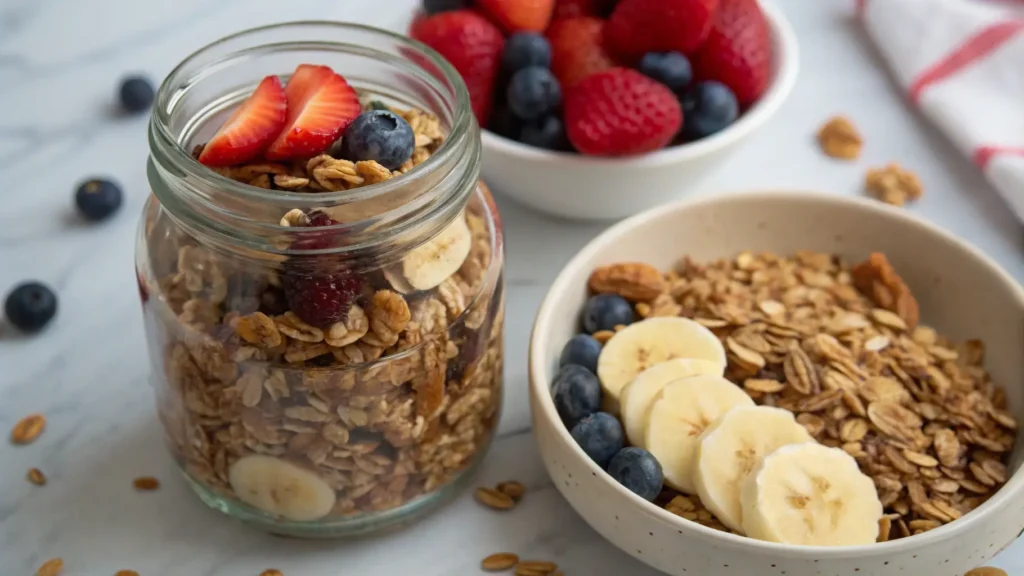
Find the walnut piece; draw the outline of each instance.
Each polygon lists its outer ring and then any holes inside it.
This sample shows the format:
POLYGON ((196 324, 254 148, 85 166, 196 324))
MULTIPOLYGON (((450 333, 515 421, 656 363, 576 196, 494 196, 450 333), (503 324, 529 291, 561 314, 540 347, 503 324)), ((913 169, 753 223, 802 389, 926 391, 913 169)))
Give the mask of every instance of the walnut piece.
POLYGON ((649 302, 665 291, 667 287, 660 271, 649 264, 636 262, 628 262, 609 265, 596 268, 591 274, 588 282, 588 286, 592 292, 600 294, 605 293, 616 294, 628 300, 636 302, 649 302))
POLYGON ((837 116, 832 118, 818 130, 817 137, 820 147, 825 154, 833 158, 849 160, 854 160, 860 156, 863 144, 862 138, 856 128, 848 118, 841 116, 837 116))
POLYGON ((904 169, 896 163, 890 163, 884 167, 869 169, 866 174, 865 185, 869 194, 881 201, 896 206, 903 206, 906 202, 919 199, 923 194, 923 186, 916 174, 904 169))

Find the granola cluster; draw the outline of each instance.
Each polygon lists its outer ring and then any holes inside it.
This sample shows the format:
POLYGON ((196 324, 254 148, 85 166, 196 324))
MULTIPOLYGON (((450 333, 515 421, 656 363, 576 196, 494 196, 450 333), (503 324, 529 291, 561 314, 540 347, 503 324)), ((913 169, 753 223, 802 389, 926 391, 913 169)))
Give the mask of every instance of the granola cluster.
MULTIPOLYGON (((918 534, 956 520, 985 501, 1007 481, 1006 460, 1013 446, 1017 422, 1006 410, 1006 398, 983 367, 984 345, 975 339, 956 344, 919 322, 917 301, 884 256, 878 253, 854 267, 829 254, 801 252, 792 257, 744 252, 733 258, 702 264, 686 259, 673 271, 661 276, 645 263, 618 264, 595 271, 600 288, 631 298, 640 317, 684 315, 713 330, 728 351, 726 377, 743 388, 757 403, 788 409, 819 443, 844 450, 856 459, 862 471, 873 479, 886 514, 880 519, 880 541, 918 534)), ((657 501, 669 511, 710 527, 726 529, 696 498, 666 489, 657 501)))
MULTIPOLYGON (((360 293, 342 321, 320 328, 304 321, 286 304, 280 274, 269 266, 258 269, 195 241, 166 219, 148 225, 150 262, 158 282, 146 296, 151 338, 160 351, 163 381, 158 390, 158 409, 177 459, 194 480, 227 498, 239 500, 283 519, 320 521, 395 508, 447 484, 474 462, 489 442, 500 409, 502 374, 503 279, 493 269, 501 264, 489 218, 484 186, 461 214, 471 237, 469 253, 457 271, 434 288, 409 292, 393 285, 381 271, 366 271, 360 293), (333 494, 317 496, 329 506, 317 514, 297 506, 287 510, 256 472, 275 460, 281 463, 280 473, 315 488, 325 484, 333 494), (246 468, 247 479, 235 464, 258 455, 246 468)), ((224 175, 254 186, 311 192, 349 189, 396 177, 427 159, 444 138, 436 118, 419 111, 398 111, 415 130, 417 148, 411 160, 394 173, 373 162, 351 162, 324 155, 291 164, 264 163, 220 169, 224 175)), ((282 225, 307 225, 309 215, 293 210, 282 217, 282 225)))

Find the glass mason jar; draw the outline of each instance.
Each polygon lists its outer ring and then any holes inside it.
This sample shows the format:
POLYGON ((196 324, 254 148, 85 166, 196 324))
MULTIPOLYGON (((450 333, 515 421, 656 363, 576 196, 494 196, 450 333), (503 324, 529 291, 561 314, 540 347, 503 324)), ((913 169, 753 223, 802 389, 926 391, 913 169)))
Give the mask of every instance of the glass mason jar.
POLYGON ((157 408, 171 451, 197 495, 212 508, 275 533, 307 537, 360 535, 407 523, 431 511, 463 486, 485 454, 497 423, 502 398, 503 242, 499 216, 487 189, 479 182, 480 140, 466 90, 456 71, 431 49, 386 31, 341 23, 305 22, 271 26, 239 33, 201 49, 177 66, 160 88, 149 134, 148 176, 153 193, 145 208, 138 238, 137 271, 154 374, 157 408), (199 164, 190 151, 205 141, 266 74, 288 75, 300 63, 327 65, 347 79, 368 107, 384 105, 406 117, 417 136, 413 158, 394 171, 324 156, 288 163, 260 162, 216 171, 199 164))

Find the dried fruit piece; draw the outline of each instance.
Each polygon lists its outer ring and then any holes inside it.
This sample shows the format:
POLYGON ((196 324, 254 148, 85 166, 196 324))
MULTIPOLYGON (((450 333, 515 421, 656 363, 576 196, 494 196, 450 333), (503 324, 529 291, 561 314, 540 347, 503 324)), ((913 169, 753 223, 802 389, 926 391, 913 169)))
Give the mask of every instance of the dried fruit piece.
POLYGON ((41 414, 32 414, 25 417, 15 424, 12 430, 10 438, 12 443, 17 444, 27 444, 32 442, 43 432, 46 422, 45 417, 41 414))
POLYGON ((856 159, 860 156, 863 144, 862 138, 856 128, 848 118, 841 116, 837 116, 832 118, 819 129, 817 136, 819 145, 824 153, 833 158, 851 160, 856 159))
POLYGON ((878 253, 872 253, 868 259, 854 266, 851 272, 855 287, 862 293, 873 299, 877 306, 896 313, 904 322, 909 330, 916 328, 919 318, 919 307, 909 288, 897 273, 884 254, 878 253))

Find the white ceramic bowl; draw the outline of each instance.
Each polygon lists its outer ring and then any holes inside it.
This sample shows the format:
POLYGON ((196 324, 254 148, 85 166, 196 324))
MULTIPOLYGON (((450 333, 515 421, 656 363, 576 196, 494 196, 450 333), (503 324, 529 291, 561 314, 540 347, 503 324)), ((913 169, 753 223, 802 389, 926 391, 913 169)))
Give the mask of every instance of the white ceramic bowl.
POLYGON ((595 465, 576 444, 557 416, 549 388, 562 346, 578 329, 578 314, 586 298, 586 280, 595 266, 621 261, 645 261, 665 270, 686 254, 700 261, 732 256, 744 250, 765 250, 788 254, 803 249, 835 253, 855 261, 876 250, 885 253, 920 301, 922 322, 955 339, 981 338, 986 344, 986 366, 995 381, 1005 387, 1010 407, 1020 421, 1024 417, 1024 290, 984 254, 939 229, 903 212, 876 202, 817 193, 761 192, 728 195, 673 204, 626 219, 595 239, 567 264, 552 286, 537 315, 530 345, 530 393, 533 424, 541 455, 556 487, 592 527, 621 549, 653 567, 676 576, 959 576, 992 558, 1018 536, 1024 526, 1024 473, 1018 468, 1024 455, 1024 443, 1019 436, 1009 467, 1013 476, 989 501, 957 521, 921 535, 867 546, 822 548, 768 543, 713 530, 672 514, 632 494, 595 465))
POLYGON ((593 220, 617 219, 681 198, 686 191, 686 183, 694 182, 722 159, 740 142, 760 127, 774 115, 792 90, 798 73, 799 61, 797 39, 785 17, 771 3, 761 3, 772 30, 775 68, 771 85, 766 94, 734 124, 717 134, 699 141, 643 155, 623 158, 602 158, 542 150, 513 141, 486 130, 482 131, 483 157, 483 177, 495 190, 539 211, 566 218, 593 220))

